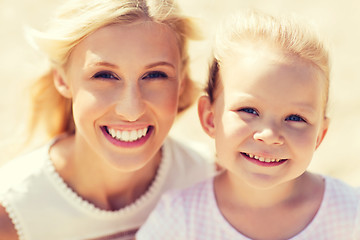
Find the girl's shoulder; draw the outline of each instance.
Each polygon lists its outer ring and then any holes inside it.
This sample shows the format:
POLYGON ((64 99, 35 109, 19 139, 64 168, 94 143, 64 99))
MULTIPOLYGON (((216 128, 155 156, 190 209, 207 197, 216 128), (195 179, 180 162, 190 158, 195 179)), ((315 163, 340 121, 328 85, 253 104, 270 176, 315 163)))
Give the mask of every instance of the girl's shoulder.
POLYGON ((358 192, 356 189, 343 181, 329 176, 323 176, 325 183, 325 189, 321 205, 311 223, 307 226, 305 230, 299 234, 298 238, 293 239, 351 239, 354 230, 356 218, 356 211, 360 200, 358 192))
POLYGON ((354 187, 339 179, 328 176, 324 176, 325 182, 325 194, 331 199, 334 201, 341 201, 345 203, 346 202, 349 204, 358 204, 360 201, 360 191, 354 187))
POLYGON ((156 207, 152 212, 145 223, 136 235, 136 239, 195 239, 190 236, 197 229, 202 225, 197 222, 203 220, 203 215, 206 215, 206 219, 211 219, 212 214, 211 213, 215 206, 211 205, 212 185, 212 178, 198 183, 188 188, 180 190, 173 190, 169 191, 162 196, 156 207), (190 226, 189 223, 193 223, 190 226))

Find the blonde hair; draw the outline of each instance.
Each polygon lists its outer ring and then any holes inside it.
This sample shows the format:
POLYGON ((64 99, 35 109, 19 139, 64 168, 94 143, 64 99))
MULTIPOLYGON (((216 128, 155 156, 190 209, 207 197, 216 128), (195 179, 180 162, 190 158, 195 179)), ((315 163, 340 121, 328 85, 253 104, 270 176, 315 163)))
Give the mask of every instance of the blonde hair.
POLYGON ((230 16, 224 21, 222 26, 216 34, 213 49, 213 55, 211 60, 207 86, 206 91, 212 103, 215 99, 215 95, 216 89, 219 83, 219 68, 221 68, 221 61, 227 54, 232 52, 235 48, 243 43, 255 43, 268 44, 279 49, 285 54, 297 57, 304 61, 308 62, 313 66, 319 70, 325 80, 325 112, 328 100, 329 90, 329 82, 330 68, 328 51, 323 42, 315 31, 303 22, 292 16, 276 17, 252 10, 230 16))
POLYGON ((53 68, 65 68, 73 48, 89 35, 100 28, 112 24, 125 24, 134 22, 140 19, 144 19, 164 24, 170 27, 174 32, 178 41, 179 48, 182 59, 182 68, 184 79, 185 89, 180 97, 179 101, 178 112, 181 112, 189 107, 195 100, 197 89, 189 76, 189 69, 187 47, 188 39, 195 39, 199 37, 190 19, 180 14, 178 7, 170 0, 70 0, 60 7, 46 32, 33 32, 32 36, 39 49, 46 54, 51 63, 51 68, 33 84, 31 91, 32 109, 29 124, 29 141, 34 134, 35 129, 40 127, 46 131, 47 137, 53 137, 62 133, 71 133, 75 131, 74 121, 72 115, 71 100, 62 97, 55 88, 53 81, 53 68))

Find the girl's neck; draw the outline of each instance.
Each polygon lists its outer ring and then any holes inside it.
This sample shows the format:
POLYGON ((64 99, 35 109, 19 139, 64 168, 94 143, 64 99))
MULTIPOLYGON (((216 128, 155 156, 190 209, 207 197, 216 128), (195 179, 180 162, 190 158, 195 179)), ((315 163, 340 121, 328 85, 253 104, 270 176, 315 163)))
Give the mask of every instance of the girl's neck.
POLYGON ((109 210, 117 210, 131 204, 147 191, 156 175, 159 164, 161 160, 161 151, 146 165, 142 168, 136 171, 128 172, 118 170, 113 167, 104 160, 99 158, 97 154, 82 144, 77 142, 74 136, 70 136, 59 142, 52 149, 50 156, 54 164, 56 169, 67 185, 75 191, 80 196, 84 199, 92 203, 100 209, 109 210))
POLYGON ((242 182, 238 179, 234 179, 229 173, 225 172, 217 176, 214 181, 214 188, 216 200, 220 211, 228 222, 238 231, 252 239, 289 239, 305 229, 315 216, 321 204, 324 192, 324 182, 321 176, 314 175, 306 172, 295 180, 267 189, 258 189, 242 182))
POLYGON ((245 206, 252 208, 265 208, 278 205, 279 204, 291 204, 291 202, 296 201, 313 191, 313 187, 317 189, 321 181, 321 177, 307 172, 295 179, 267 189, 256 188, 248 184, 233 176, 226 171, 225 170, 222 174, 218 175, 214 182, 215 192, 219 195, 223 195, 228 196, 227 199, 230 199, 238 204, 242 204, 245 206))

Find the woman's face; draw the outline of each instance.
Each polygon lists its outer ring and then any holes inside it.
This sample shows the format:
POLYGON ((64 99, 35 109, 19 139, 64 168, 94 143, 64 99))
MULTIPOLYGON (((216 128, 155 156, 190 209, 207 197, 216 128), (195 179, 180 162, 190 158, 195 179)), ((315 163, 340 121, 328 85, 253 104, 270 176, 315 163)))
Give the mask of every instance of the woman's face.
POLYGON ((71 55, 63 80, 68 87, 69 94, 73 102, 73 112, 76 129, 76 140, 88 155, 100 157, 119 169, 128 171, 139 169, 152 159, 160 159, 160 149, 176 117, 181 85, 181 64, 178 44, 174 32, 167 26, 148 21, 140 21, 129 25, 117 24, 103 27, 92 34, 77 45, 71 55))

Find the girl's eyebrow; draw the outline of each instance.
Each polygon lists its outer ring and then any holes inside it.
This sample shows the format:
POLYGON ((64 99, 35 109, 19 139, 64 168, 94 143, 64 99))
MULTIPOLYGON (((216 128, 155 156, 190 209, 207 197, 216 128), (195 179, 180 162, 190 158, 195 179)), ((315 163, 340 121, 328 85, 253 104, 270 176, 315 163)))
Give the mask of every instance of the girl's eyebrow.
POLYGON ((297 109, 303 112, 310 113, 310 114, 314 114, 316 111, 315 106, 314 108, 313 104, 309 103, 295 102, 293 102, 292 105, 297 109))

